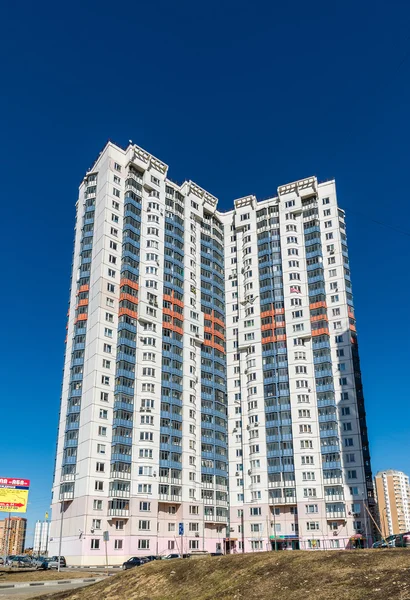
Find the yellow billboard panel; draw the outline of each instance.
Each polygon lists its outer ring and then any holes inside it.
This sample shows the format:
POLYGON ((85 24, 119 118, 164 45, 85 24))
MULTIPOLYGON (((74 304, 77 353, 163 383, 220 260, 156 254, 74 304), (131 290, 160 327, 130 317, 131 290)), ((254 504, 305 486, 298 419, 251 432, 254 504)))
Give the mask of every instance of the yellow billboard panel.
POLYGON ((28 489, 8 488, 0 487, 0 512, 7 512, 26 513, 28 501, 28 489))

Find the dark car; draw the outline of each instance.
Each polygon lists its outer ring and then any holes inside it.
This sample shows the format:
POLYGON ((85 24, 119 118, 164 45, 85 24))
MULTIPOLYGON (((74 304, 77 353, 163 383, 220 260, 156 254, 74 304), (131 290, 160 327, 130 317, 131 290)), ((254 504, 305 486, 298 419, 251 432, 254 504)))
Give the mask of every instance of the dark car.
POLYGON ((148 561, 146 557, 132 557, 122 564, 122 568, 126 570, 134 567, 143 565, 144 564, 148 561))
POLYGON ((151 555, 147 556, 141 557, 148 562, 155 561, 153 560, 158 560, 159 558, 159 557, 154 555, 151 555))
MULTIPOLYGON (((64 556, 60 556, 60 567, 66 567, 66 560, 64 556)), ((52 556, 49 560, 53 562, 57 562, 57 566, 58 564, 58 556, 52 556)))

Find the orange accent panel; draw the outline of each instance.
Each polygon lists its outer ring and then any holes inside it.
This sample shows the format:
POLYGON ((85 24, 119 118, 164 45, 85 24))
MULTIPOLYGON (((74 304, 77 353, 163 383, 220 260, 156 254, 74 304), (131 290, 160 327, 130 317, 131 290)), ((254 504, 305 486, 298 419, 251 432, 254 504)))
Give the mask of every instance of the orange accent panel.
POLYGON ((262 344, 266 344, 268 343, 275 342, 276 340, 276 336, 271 336, 263 338, 262 339, 262 344))
POLYGON ((88 298, 83 299, 79 300, 77 307, 82 306, 86 306, 90 303, 89 302, 88 298))
POLYGON ((216 317, 213 318, 213 319, 215 323, 219 325, 224 328, 226 327, 225 323, 218 318, 216 317))
POLYGON ((265 311, 261 313, 261 318, 263 318, 271 316, 273 317, 275 313, 275 312, 272 308, 272 310, 265 311))
POLYGON ((126 308, 123 307, 119 309, 119 316, 126 315, 130 316, 132 318, 138 319, 136 310, 135 312, 127 308, 126 308))
POLYGON ((125 278, 120 280, 120 287, 126 285, 138 291, 139 287, 138 283, 125 278))
POLYGON ((321 301, 314 303, 310 304, 310 309, 314 309, 322 307, 327 308, 327 305, 325 301, 321 301))
POLYGON ((286 334, 280 334, 282 335, 277 335, 277 341, 285 341, 286 339, 286 334))
POLYGON ((318 321, 323 320, 328 322, 328 318, 327 315, 317 315, 315 316, 311 316, 310 320, 312 321, 310 322, 314 322, 318 321))
POLYGON ((84 321, 88 319, 88 317, 87 313, 83 313, 79 315, 78 316, 75 320, 74 323, 77 323, 79 321, 84 321))
POLYGON ((167 315, 171 317, 173 316, 173 312, 172 310, 167 308, 163 308, 163 314, 167 315))
POLYGON ((273 324, 271 323, 267 323, 269 324, 261 325, 261 330, 264 331, 268 330, 273 328, 273 324))
POLYGON ((163 300, 172 303, 172 296, 168 295, 169 294, 164 294, 163 296, 163 300))
POLYGON ((213 331, 214 335, 215 336, 223 340, 224 342, 225 340, 225 335, 220 332, 214 329, 213 331))
POLYGON ((120 294, 120 301, 126 300, 134 304, 138 304, 138 299, 137 297, 127 293, 125 293, 124 292, 120 294))
POLYGON ((85 284, 81 286, 80 287, 78 291, 78 293, 89 291, 89 284, 85 284))
POLYGON ((173 304, 175 304, 182 308, 184 308, 184 302, 178 299, 174 298, 173 299, 173 304))
POLYGON ((318 336, 324 334, 330 335, 329 334, 329 329, 327 328, 321 328, 323 329, 313 330, 312 331, 312 336, 318 336))
POLYGON ((212 334, 213 333, 213 329, 210 327, 204 327, 204 332, 212 334))
POLYGON ((356 326, 352 324, 349 325, 350 330, 356 332, 356 326))

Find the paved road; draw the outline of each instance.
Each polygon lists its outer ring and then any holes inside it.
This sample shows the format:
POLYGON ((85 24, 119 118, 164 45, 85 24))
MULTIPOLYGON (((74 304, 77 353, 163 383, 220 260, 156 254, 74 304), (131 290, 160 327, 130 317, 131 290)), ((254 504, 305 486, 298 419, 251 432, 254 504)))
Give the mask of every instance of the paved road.
POLYGON ((71 584, 60 584, 44 586, 40 586, 32 588, 16 588, 0 589, 0 600, 6 600, 13 598, 13 600, 24 600, 34 598, 42 595, 54 593, 58 591, 65 591, 90 585, 90 583, 73 583, 71 584))

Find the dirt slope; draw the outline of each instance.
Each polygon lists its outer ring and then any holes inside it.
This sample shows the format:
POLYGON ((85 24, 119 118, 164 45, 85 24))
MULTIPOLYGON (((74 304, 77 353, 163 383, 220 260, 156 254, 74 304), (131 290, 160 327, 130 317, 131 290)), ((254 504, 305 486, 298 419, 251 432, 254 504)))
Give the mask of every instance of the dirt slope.
POLYGON ((278 552, 262 553, 166 561, 158 561, 115 575, 107 580, 78 591, 63 592, 52 596, 41 595, 37 599, 70 600, 272 600, 364 600, 410 600, 410 550, 366 550, 323 552, 278 552))

